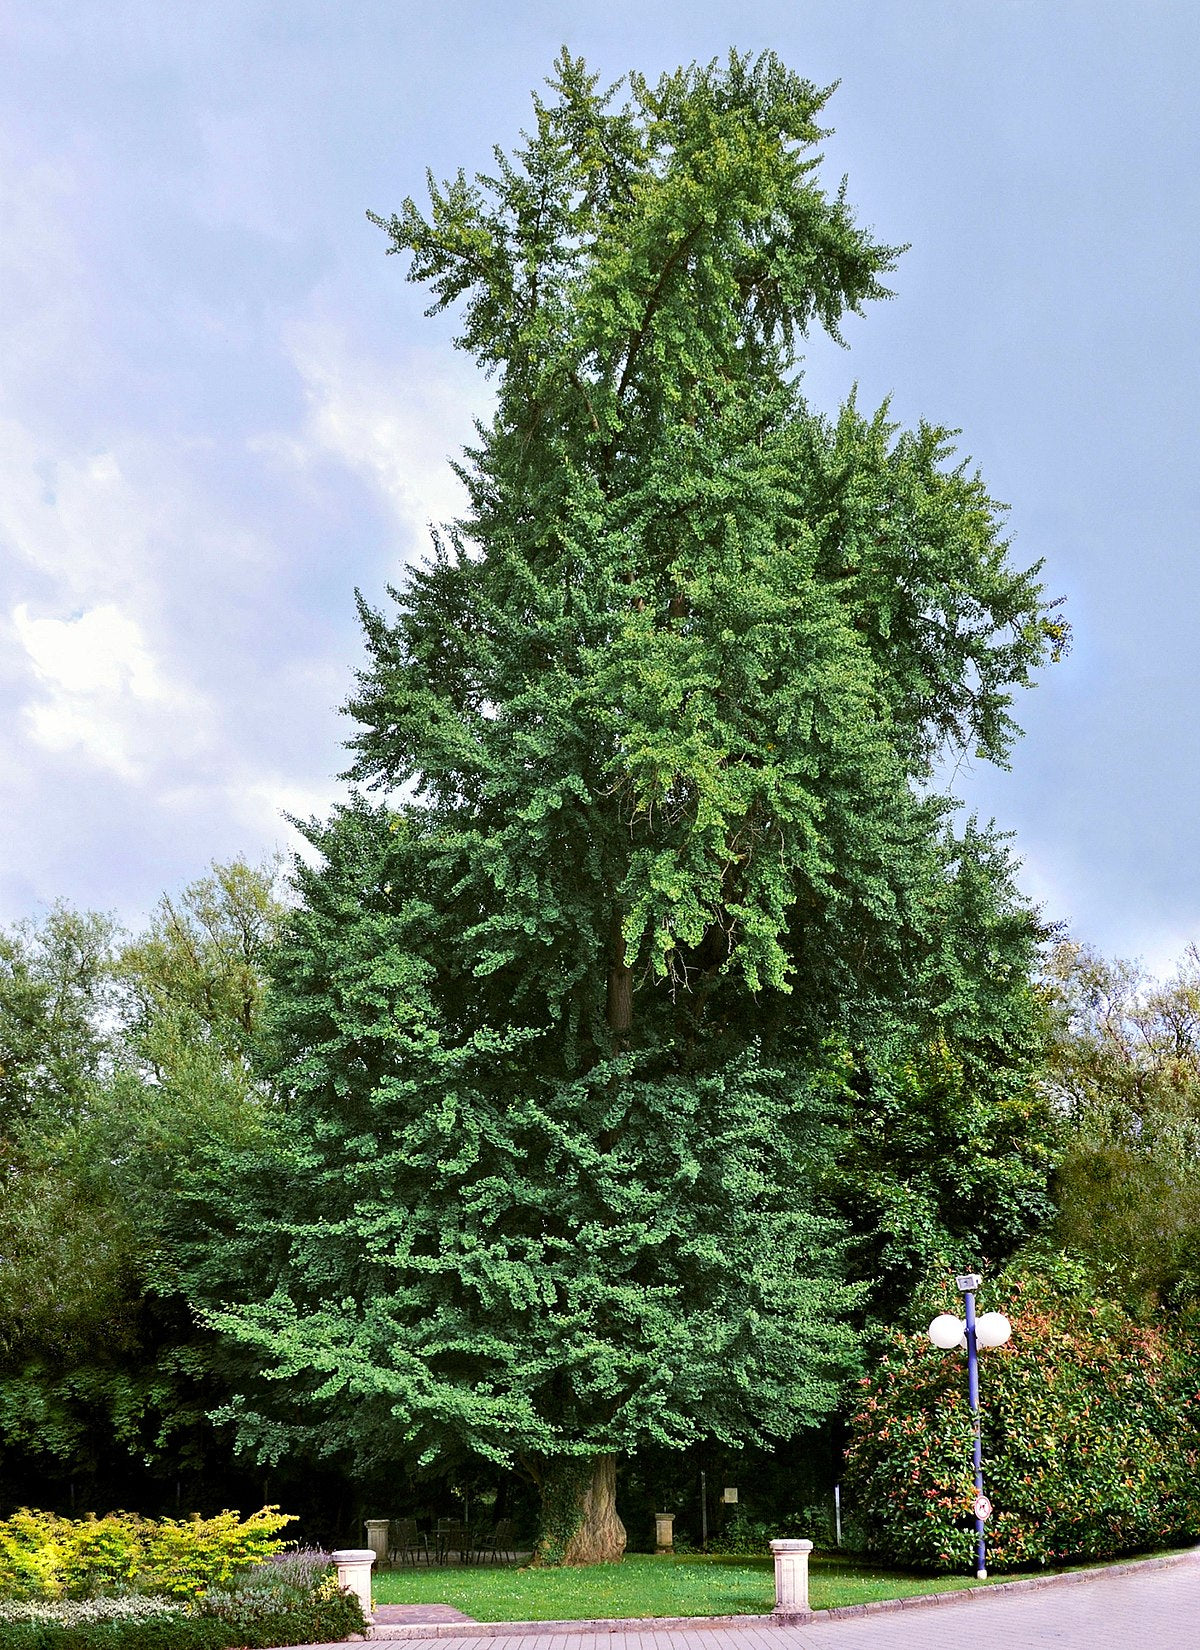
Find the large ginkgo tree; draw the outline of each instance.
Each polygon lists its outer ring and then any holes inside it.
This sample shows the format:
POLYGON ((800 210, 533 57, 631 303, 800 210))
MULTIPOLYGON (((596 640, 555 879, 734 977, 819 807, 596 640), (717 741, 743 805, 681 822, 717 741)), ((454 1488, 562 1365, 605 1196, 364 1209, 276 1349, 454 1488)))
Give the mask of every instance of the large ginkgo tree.
POLYGON ((946 1071, 975 1154, 995 1157, 1014 1231, 1035 1217, 1046 1164, 1025 1146, 1035 1108, 1022 1087, 1037 1027, 1028 969, 1038 935, 987 832, 954 841, 934 777, 950 748, 1003 763, 1014 732, 1009 702, 1064 637, 1037 574, 1013 565, 993 500, 935 426, 906 431, 850 402, 828 419, 805 403, 797 368, 804 336, 883 296, 899 250, 879 244, 818 176, 826 96, 768 53, 603 89, 565 52, 521 144, 473 181, 461 175, 380 223, 414 279, 462 317, 460 346, 494 377, 496 410, 458 464, 470 507, 401 578, 388 612, 361 605, 369 657, 350 705, 358 800, 309 830, 322 862, 298 872, 300 902, 275 968, 272 1060, 285 1106, 271 1150, 219 1162, 178 1274, 214 1323, 258 1356, 267 1383, 232 1410, 250 1447, 352 1450, 361 1462, 488 1459, 523 1469, 542 1491, 544 1561, 619 1557, 626 1540, 614 1499, 619 1457, 642 1447, 785 1440, 830 1412, 854 1363, 862 1254, 847 1119, 891 1072, 888 1107, 919 1106, 921 1058, 946 1071))

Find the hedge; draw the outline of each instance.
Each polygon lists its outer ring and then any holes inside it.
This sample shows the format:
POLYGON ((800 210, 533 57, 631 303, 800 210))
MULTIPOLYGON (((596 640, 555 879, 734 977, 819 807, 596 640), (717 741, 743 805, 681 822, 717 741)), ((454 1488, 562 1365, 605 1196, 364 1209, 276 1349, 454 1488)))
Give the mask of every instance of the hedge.
MULTIPOLYGON (((0 1622, 0 1650, 228 1650, 248 1642, 232 1633, 228 1624, 180 1614, 131 1620, 87 1623, 68 1626, 49 1622, 0 1622)), ((271 1641, 277 1643, 305 1643, 303 1636, 271 1641)))
MULTIPOLYGON (((1200 1537, 1200 1411, 1196 1351, 1177 1323, 1171 1331, 1135 1323, 1119 1305, 1093 1295, 1085 1270, 1061 1257, 1042 1256, 1003 1273, 982 1306, 1007 1311, 1014 1328, 1009 1346, 980 1353, 985 1486, 995 1511, 987 1526, 989 1567, 999 1570, 1054 1565, 1187 1542, 1200 1537)), ((846 1504, 862 1546, 889 1560, 940 1570, 973 1569, 972 1440, 965 1353, 939 1353, 923 1334, 896 1333, 872 1375, 864 1380, 850 1431, 843 1481, 846 1504)), ((950 1291, 930 1309, 955 1310, 950 1291)))
MULTIPOLYGON (((119 1590, 102 1597, 11 1600, 0 1603, 0 1650, 159 1650, 263 1650, 267 1647, 339 1640, 367 1629, 357 1597, 341 1589, 326 1552, 299 1550, 241 1568, 226 1588, 208 1590, 200 1598, 185 1600, 119 1590)), ((31 1529, 27 1519, 20 1528, 31 1529)))
POLYGON ((104 1621, 66 1624, 46 1621, 0 1621, 0 1650, 234 1650, 264 1650, 268 1647, 338 1641, 366 1630, 358 1600, 343 1593, 316 1606, 266 1609, 226 1610, 212 1616, 177 1613, 104 1621))

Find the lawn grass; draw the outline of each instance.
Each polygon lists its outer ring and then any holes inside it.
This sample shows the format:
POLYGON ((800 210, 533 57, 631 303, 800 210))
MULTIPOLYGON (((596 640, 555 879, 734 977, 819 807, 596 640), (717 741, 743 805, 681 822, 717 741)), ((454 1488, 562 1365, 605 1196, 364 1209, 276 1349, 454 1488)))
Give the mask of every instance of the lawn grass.
MULTIPOLYGON (((376 1573, 372 1585, 377 1603, 446 1603, 483 1622, 768 1614, 774 1603, 773 1562, 770 1557, 663 1556, 632 1554, 621 1563, 574 1569, 535 1569, 506 1566, 403 1567, 376 1573)), ((863 1562, 814 1555, 810 1563, 810 1601, 815 1610, 972 1585, 973 1577, 947 1577, 886 1569, 863 1562)))

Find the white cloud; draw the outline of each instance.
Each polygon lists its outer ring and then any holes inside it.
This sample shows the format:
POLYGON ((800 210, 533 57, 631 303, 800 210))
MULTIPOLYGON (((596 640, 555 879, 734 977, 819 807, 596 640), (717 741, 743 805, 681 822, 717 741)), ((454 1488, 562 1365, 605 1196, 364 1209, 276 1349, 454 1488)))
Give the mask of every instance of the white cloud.
MULTIPOLYGON (((48 160, 0 132, 0 212, 15 229, 0 245, 0 352, 7 370, 0 388, 0 922, 55 896, 134 909, 217 856, 299 844, 282 815, 325 815, 339 792, 343 728, 332 708, 344 698, 352 657, 352 584, 381 585, 385 568, 428 547, 428 524, 462 512, 463 493, 447 462, 489 408, 490 392, 468 361, 416 348, 389 366, 331 318, 346 307, 335 288, 300 296, 285 282, 273 311, 226 301, 221 283, 189 282, 175 266, 127 259, 112 230, 126 204, 86 134, 48 160), (243 406, 227 381, 232 368, 280 393, 278 411, 252 393, 243 406), (224 333, 203 330, 211 315, 237 333, 254 366, 233 360, 224 333), (146 336, 129 295, 149 275, 146 336), (295 317, 280 335, 272 323, 278 313, 295 317)), ((243 228, 245 199, 184 192, 201 253, 212 223, 243 228)), ((227 175, 238 146, 207 129, 207 181, 227 175)), ((272 184, 272 166, 263 163, 251 196, 272 184)))
POLYGON ((230 789, 229 801, 231 813, 256 840, 273 840, 289 850, 298 850, 303 858, 315 863, 319 856, 309 843, 288 821, 293 818, 303 821, 313 818, 327 818, 336 802, 344 798, 345 786, 332 779, 321 785, 305 785, 279 773, 245 775, 241 783, 230 789))
MULTIPOLYGON (((136 912, 149 906, 161 888, 197 873, 212 857, 304 847, 282 815, 326 814, 340 788, 332 776, 342 762, 333 707, 344 694, 348 660, 321 652, 327 633, 305 613, 303 574, 293 584, 287 516, 248 528, 239 515, 240 497, 212 488, 209 455, 171 433, 112 431, 92 450, 24 407, 0 423, 0 923, 56 896, 136 912)), ((344 624, 327 632, 345 649, 344 624)))
POLYGON ((66 620, 31 618, 26 604, 20 604, 13 615, 16 630, 39 675, 67 694, 76 696, 111 695, 127 687, 134 698, 154 700, 164 697, 157 669, 146 649, 138 626, 110 604, 66 620))
POLYGON ((340 327, 311 324, 295 330, 290 339, 290 355, 304 382, 310 409, 308 424, 301 441, 272 441, 272 445, 299 466, 333 456, 370 484, 418 552, 427 546, 429 525, 450 521, 465 510, 466 495, 448 460, 473 439, 475 420, 489 417, 493 400, 491 390, 476 368, 461 355, 411 348, 400 361, 382 364, 355 351, 340 327))
POLYGON ((77 750, 127 780, 140 780, 166 741, 176 750, 201 746, 211 716, 204 700, 165 679, 159 661, 152 655, 138 623, 110 602, 66 619, 31 616, 27 603, 20 603, 12 613, 13 628, 33 668, 39 694, 24 710, 34 741, 49 751, 77 750))

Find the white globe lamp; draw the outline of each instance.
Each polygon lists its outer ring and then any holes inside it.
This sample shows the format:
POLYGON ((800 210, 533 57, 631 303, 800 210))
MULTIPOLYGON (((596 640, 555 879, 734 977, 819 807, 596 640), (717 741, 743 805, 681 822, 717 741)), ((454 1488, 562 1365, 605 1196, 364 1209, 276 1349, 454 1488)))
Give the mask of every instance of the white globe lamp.
POLYGON ((1011 1335, 1011 1323, 1005 1314, 998 1312, 989 1312, 980 1315, 976 1320, 975 1326, 977 1343, 980 1348, 994 1348, 1006 1345, 1011 1335))
POLYGON ((928 1336, 933 1345, 941 1350, 951 1350, 964 1344, 965 1332, 965 1323, 953 1314, 941 1314, 930 1323, 928 1330, 928 1336))

